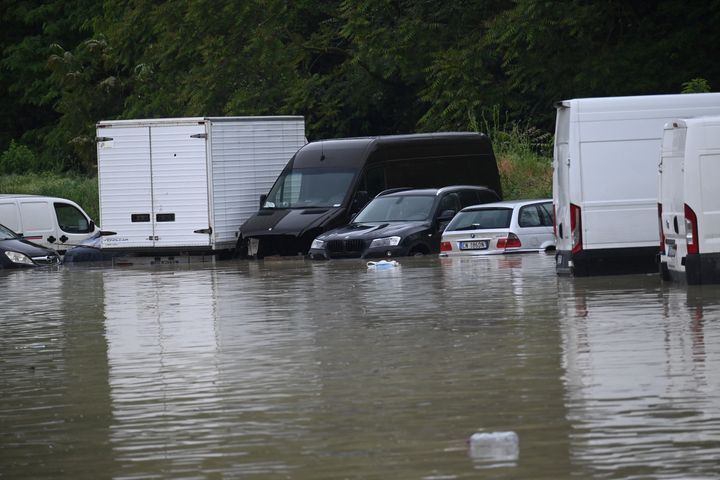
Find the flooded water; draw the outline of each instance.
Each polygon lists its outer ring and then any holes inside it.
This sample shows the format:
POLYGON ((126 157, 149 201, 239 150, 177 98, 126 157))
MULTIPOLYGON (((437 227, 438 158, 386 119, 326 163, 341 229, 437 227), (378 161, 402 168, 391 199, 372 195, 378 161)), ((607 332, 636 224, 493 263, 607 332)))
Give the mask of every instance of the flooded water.
POLYGON ((267 261, 144 267, 61 267, 56 270, 0 271, 0 479, 160 478, 227 479, 408 479, 717 478, 720 467, 720 288, 664 286, 656 275, 576 279, 556 278, 552 256, 530 254, 477 259, 403 258, 398 269, 368 272, 363 261, 267 261), (515 453, 471 448, 467 439, 475 432, 516 432, 519 443, 515 453))

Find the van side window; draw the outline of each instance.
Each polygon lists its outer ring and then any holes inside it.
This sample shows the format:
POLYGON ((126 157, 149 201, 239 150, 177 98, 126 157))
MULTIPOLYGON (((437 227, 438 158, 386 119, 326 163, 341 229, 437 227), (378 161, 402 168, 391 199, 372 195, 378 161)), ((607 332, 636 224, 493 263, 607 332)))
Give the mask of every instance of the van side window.
POLYGON ((54 206, 60 229, 68 233, 88 233, 92 231, 90 224, 87 218, 75 207, 73 205, 61 203, 55 203, 54 206))

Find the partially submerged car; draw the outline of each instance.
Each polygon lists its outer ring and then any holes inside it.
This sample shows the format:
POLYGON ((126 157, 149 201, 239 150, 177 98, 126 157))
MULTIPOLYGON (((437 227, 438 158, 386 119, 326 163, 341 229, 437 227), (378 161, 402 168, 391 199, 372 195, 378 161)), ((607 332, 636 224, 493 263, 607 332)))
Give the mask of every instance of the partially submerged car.
POLYGON ((55 251, 35 244, 22 238, 5 226, 0 224, 0 269, 5 268, 33 267, 44 265, 57 265, 61 263, 60 258, 55 251))
POLYGON ((553 231, 553 213, 552 200, 524 200, 499 202, 465 208, 450 222, 442 235, 441 248, 441 256, 467 255, 478 255, 551 250, 555 248, 555 237, 553 231))
POLYGON ((327 232, 319 236, 312 242, 309 254, 310 258, 381 258, 438 253, 442 231, 455 214, 466 206, 498 201, 499 197, 495 191, 484 187, 472 186, 449 186, 449 187, 426 189, 391 189, 377 195, 348 225, 327 232))

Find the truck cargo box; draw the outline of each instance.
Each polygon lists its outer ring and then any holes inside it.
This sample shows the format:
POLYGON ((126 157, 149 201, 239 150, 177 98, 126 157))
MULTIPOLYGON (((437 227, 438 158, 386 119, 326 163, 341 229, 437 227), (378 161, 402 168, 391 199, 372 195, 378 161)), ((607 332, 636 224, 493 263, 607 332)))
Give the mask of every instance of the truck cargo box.
POLYGON ((205 117, 102 121, 97 124, 97 142, 100 209, 100 223, 105 231, 111 231, 117 234, 103 237, 102 248, 152 254, 230 251, 236 246, 238 227, 258 209, 258 198, 269 189, 294 153, 306 143, 303 116, 278 116, 274 117, 205 117))

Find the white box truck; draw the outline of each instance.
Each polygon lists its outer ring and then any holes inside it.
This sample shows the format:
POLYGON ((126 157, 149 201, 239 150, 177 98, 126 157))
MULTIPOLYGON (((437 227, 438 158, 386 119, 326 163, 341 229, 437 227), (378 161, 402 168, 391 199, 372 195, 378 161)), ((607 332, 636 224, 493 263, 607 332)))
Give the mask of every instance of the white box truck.
POLYGON ((274 116, 270 117, 205 117, 102 121, 97 124, 97 142, 100 219, 103 230, 117 233, 102 237, 102 249, 144 254, 161 255, 220 253, 232 251, 236 245, 238 228, 247 218, 258 210, 260 196, 268 191, 293 154, 306 143, 303 116, 274 116))
POLYGON ((717 186, 720 179, 720 115, 690 119, 679 119, 666 125, 664 132, 659 177, 658 213, 660 222, 660 269, 664 279, 685 282, 692 285, 720 283, 720 191, 717 186))
POLYGON ((657 220, 657 173, 664 125, 674 119, 720 114, 720 93, 574 99, 558 102, 557 109, 553 169, 553 198, 557 241, 556 268, 558 274, 570 274, 580 276, 607 273, 633 273, 657 271, 657 255, 659 251, 659 236, 657 220))

